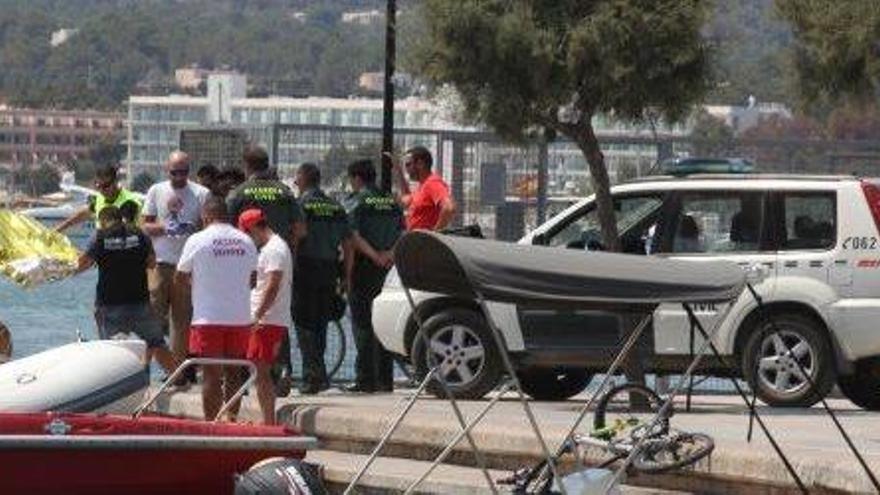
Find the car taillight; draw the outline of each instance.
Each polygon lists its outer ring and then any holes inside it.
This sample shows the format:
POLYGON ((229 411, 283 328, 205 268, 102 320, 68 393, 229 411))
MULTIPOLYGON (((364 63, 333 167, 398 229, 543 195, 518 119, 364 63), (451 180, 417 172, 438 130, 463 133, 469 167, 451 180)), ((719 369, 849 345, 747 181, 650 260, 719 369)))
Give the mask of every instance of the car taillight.
POLYGON ((880 233, 880 184, 862 179, 861 183, 862 189, 867 203, 871 212, 878 233, 880 233))

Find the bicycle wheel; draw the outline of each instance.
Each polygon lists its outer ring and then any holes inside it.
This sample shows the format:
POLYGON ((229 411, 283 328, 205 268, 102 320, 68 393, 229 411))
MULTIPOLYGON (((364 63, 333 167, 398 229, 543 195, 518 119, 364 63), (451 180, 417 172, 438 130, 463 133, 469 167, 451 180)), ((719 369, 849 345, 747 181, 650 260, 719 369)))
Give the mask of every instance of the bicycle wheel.
POLYGON ((650 439, 646 440, 641 451, 636 456, 633 461, 633 468, 639 471, 647 473, 661 473, 681 468, 695 463, 710 454, 714 449, 714 442, 712 438, 702 433, 673 432, 665 438, 650 439))
MULTIPOLYGON (((632 393, 644 399, 647 404, 647 410, 639 412, 646 413, 657 413, 664 402, 652 389, 642 385, 633 383, 625 383, 611 388, 600 399, 596 406, 593 424, 594 431, 602 430, 608 427, 616 427, 616 425, 627 425, 636 426, 643 423, 629 407, 629 398, 632 393)), ((670 414, 660 422, 660 431, 664 431, 668 426, 668 418, 670 414)))
POLYGON ((327 341, 325 353, 325 362, 327 378, 332 380, 341 367, 344 361, 346 353, 346 333, 340 321, 334 320, 328 324, 327 333, 327 341))

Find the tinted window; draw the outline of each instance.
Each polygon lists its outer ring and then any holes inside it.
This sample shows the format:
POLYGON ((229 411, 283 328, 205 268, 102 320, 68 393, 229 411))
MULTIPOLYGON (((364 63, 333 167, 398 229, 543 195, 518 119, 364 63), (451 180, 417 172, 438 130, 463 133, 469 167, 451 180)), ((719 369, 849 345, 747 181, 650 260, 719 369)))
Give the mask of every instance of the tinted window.
POLYGON ((762 244, 763 218, 763 193, 757 192, 732 193, 727 191, 686 193, 681 194, 680 207, 675 218, 671 250, 675 253, 713 253, 758 251, 762 244))
POLYGON ((786 250, 815 249, 829 249, 835 244, 836 228, 835 197, 834 193, 783 193, 782 206, 784 214, 784 230, 781 241, 781 249, 786 250))

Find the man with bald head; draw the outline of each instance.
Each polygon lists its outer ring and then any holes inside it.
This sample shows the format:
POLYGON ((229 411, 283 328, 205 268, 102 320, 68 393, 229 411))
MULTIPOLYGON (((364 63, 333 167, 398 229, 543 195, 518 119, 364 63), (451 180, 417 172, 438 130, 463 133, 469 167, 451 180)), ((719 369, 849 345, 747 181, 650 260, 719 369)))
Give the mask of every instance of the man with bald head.
POLYGON ((192 312, 189 287, 175 283, 174 275, 186 239, 201 228, 201 211, 209 194, 208 189, 189 180, 190 160, 187 154, 181 151, 172 152, 164 165, 168 180, 153 185, 147 193, 143 210, 143 231, 151 237, 156 256, 156 267, 150 273, 150 297, 153 308, 162 323, 165 334, 170 336, 171 351, 176 359, 182 360, 186 358, 190 323, 192 312))

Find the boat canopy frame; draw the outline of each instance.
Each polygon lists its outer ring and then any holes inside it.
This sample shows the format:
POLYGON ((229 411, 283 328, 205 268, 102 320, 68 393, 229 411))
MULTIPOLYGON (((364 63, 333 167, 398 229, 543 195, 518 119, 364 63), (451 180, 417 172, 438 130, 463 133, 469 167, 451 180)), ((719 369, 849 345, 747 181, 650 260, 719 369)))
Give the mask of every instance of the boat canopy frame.
MULTIPOLYGON (((691 361, 678 382, 649 423, 649 432, 671 407, 704 358, 711 352, 718 359, 725 362, 713 340, 737 299, 745 293, 750 294, 770 323, 768 333, 779 333, 778 328, 748 278, 762 274, 758 270, 748 273, 736 264, 724 261, 680 260, 609 253, 568 250, 449 236, 425 231, 405 233, 395 247, 395 265, 415 322, 418 337, 428 349, 429 339, 412 294, 414 290, 472 299, 479 305, 499 351, 507 378, 500 386, 497 393, 470 421, 466 421, 432 354, 428 353, 428 372, 349 484, 344 493, 351 494, 433 378, 437 380, 459 423, 461 429, 420 477, 410 484, 404 493, 412 493, 464 437, 492 493, 499 492, 488 471, 484 456, 470 432, 507 391, 514 391, 546 460, 532 485, 546 492, 550 485, 564 495, 565 488, 552 480, 560 480, 557 462, 595 402, 621 367, 650 321, 654 310, 663 303, 681 304, 688 317, 691 333, 691 361), (602 383, 580 408, 576 419, 561 443, 552 453, 519 382, 503 335, 488 311, 487 301, 506 303, 538 309, 608 310, 641 315, 641 319, 628 336, 605 373, 602 383), (691 305, 706 302, 729 303, 708 331, 695 315, 691 305), (702 338, 699 349, 694 350, 694 336, 698 331, 702 338)), ((734 377, 730 381, 750 411, 750 421, 756 421, 802 493, 807 493, 807 488, 756 410, 754 395, 750 398, 734 377)), ((880 484, 823 398, 823 405, 875 487, 880 491, 880 484)), ((642 437, 619 467, 609 487, 620 480, 642 447, 642 437)), ((812 377, 801 367, 801 373, 812 384, 812 377)))

